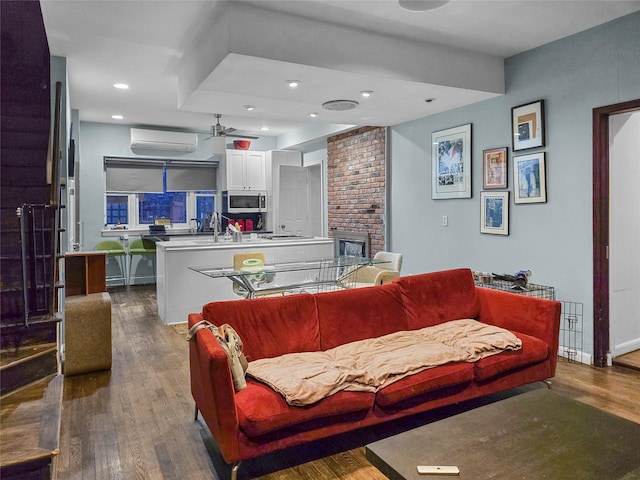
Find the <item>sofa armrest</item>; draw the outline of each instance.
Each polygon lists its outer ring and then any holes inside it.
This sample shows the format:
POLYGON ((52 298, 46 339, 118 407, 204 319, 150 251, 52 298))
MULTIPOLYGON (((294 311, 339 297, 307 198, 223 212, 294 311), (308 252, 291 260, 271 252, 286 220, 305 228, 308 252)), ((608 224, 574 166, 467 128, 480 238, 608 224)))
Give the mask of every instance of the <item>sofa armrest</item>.
POLYGON ((475 287, 477 292, 480 306, 480 312, 479 321, 526 334, 540 339, 546 342, 549 348, 549 356, 552 366, 552 372, 555 372, 559 339, 561 308, 561 302, 532 297, 481 287, 475 287))
MULTIPOLYGON (((201 329, 189 343, 189 349, 191 392, 197 407, 210 430, 213 437, 224 458, 229 464, 239 460, 239 428, 238 415, 235 403, 235 392, 227 355, 213 334, 207 329, 201 329)), ((201 314, 191 313, 188 322, 189 327, 204 319, 201 314)))

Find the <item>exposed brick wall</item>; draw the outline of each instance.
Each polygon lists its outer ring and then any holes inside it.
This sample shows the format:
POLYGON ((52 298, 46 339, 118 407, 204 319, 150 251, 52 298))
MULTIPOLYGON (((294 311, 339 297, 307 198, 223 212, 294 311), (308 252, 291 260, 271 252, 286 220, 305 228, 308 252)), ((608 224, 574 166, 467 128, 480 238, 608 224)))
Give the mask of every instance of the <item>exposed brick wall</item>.
POLYGON ((385 248, 384 228, 385 196, 385 127, 363 127, 356 130, 327 138, 328 192, 328 224, 330 232, 334 230, 343 230, 362 233, 369 232, 371 256, 385 248))

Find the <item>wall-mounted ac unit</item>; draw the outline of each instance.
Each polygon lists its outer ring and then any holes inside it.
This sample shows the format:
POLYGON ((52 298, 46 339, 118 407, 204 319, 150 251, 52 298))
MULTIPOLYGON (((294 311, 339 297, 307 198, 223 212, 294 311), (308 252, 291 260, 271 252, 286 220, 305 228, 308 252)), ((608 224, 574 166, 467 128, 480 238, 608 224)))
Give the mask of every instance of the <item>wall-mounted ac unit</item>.
POLYGON ((145 149, 182 152, 193 152, 197 150, 197 135, 194 133, 152 130, 131 128, 131 149, 145 149))

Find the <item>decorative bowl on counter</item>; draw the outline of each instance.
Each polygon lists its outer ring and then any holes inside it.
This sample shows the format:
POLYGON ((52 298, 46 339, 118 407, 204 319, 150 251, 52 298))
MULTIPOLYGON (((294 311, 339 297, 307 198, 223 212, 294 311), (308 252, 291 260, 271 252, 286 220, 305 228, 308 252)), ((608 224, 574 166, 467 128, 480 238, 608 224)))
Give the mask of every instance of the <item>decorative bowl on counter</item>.
POLYGON ((250 146, 251 142, 250 140, 238 139, 239 140, 234 140, 233 143, 235 149, 244 150, 248 150, 250 146))

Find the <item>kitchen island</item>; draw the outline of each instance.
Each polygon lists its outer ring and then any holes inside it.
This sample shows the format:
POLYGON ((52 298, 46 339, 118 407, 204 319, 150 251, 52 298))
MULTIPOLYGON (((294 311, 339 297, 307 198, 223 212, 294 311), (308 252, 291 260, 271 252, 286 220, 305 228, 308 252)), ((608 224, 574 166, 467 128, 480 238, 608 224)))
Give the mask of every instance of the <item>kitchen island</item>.
POLYGON ((246 234, 242 242, 223 242, 221 237, 216 244, 212 237, 191 237, 187 240, 176 240, 156 242, 157 277, 156 284, 158 314, 163 324, 173 324, 186 322, 189 313, 201 311, 203 305, 211 301, 230 300, 240 300, 244 298, 233 293, 231 280, 224 278, 210 278, 190 269, 189 267, 227 267, 233 265, 233 254, 254 251, 264 253, 266 263, 291 262, 333 258, 334 252, 333 239, 318 237, 283 237, 261 238, 250 240, 246 234))

